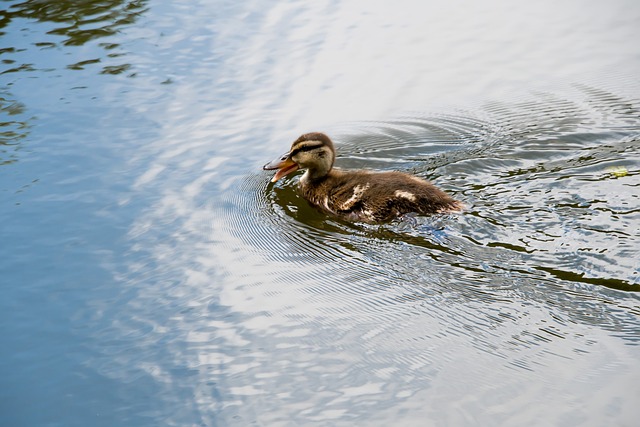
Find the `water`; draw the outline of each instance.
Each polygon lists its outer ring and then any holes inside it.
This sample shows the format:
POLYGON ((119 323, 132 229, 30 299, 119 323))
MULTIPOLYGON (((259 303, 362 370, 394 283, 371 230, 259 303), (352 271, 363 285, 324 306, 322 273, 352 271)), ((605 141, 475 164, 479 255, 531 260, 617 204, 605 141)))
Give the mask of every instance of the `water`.
POLYGON ((633 425, 637 417, 640 291, 640 107, 639 6, 633 1, 427 4, 409 1, 366 6, 355 2, 256 2, 63 2, 2 2, 0 193, 2 299, 0 303, 0 425, 24 426, 147 425, 633 425), (340 167, 406 171, 428 178, 469 206, 462 215, 417 218, 417 224, 394 223, 378 226, 340 222, 311 209, 295 192, 296 176, 271 185, 261 165, 285 150, 300 133, 322 129, 336 139, 340 167))

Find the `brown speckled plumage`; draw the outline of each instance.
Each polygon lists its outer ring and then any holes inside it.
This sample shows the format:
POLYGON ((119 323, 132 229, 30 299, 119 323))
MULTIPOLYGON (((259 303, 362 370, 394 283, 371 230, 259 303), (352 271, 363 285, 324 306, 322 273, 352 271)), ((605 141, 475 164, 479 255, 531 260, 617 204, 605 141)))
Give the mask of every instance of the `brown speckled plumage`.
POLYGON ((376 172, 360 170, 351 171, 334 168, 335 150, 329 137, 321 133, 304 134, 292 144, 291 150, 279 159, 266 165, 263 169, 280 169, 274 177, 273 181, 298 169, 307 169, 299 184, 302 196, 313 205, 328 213, 348 220, 372 223, 386 222, 407 213, 428 214, 453 212, 461 210, 464 205, 430 183, 418 177, 399 172, 376 172))

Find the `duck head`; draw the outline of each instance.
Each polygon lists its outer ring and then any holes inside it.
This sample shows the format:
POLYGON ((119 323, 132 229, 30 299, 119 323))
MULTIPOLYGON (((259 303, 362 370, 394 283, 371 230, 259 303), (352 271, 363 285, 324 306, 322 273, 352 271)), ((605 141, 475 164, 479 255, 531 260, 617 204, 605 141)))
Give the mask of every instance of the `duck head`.
POLYGON ((306 170, 303 180, 313 180, 321 178, 327 175, 332 168, 335 158, 335 151, 333 143, 327 135, 317 132, 302 135, 292 144, 289 152, 263 166, 264 170, 278 170, 270 182, 275 182, 284 176, 294 172, 299 169, 306 170))

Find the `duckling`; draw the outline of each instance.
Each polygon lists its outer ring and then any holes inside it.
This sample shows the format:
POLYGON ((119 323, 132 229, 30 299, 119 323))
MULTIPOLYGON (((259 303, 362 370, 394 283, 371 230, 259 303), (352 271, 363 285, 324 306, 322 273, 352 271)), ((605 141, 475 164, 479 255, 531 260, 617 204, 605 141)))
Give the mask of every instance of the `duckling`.
POLYGON ((344 170, 333 167, 336 155, 334 145, 331 139, 323 133, 314 132, 302 135, 294 141, 289 152, 277 159, 263 166, 263 170, 277 170, 271 181, 275 182, 287 175, 299 170, 306 170, 299 182, 299 189, 303 197, 310 203, 326 213, 346 220, 373 223, 387 222, 403 215, 413 213, 422 214, 449 213, 462 210, 463 204, 428 182, 418 177, 400 172, 376 172, 364 170, 344 170))

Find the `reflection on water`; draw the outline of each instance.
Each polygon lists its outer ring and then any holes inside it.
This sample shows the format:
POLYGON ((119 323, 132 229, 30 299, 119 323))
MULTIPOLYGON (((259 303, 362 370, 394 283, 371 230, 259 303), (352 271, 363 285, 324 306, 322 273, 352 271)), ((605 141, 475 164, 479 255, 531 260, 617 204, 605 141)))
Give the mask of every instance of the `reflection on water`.
POLYGON ((198 2, 10 2, 1 25, 8 47, 3 51, 2 144, 0 223, 4 224, 0 268, 7 283, 0 304, 1 425, 497 425, 632 424, 637 418, 640 294, 640 192, 640 89, 634 72, 582 78, 581 72, 602 66, 637 71, 637 7, 634 2, 556 4, 548 0, 514 7, 491 2, 464 7, 426 3, 363 5, 359 2, 198 2), (296 176, 272 184, 260 167, 302 132, 325 131, 337 141, 339 167, 406 171, 431 180, 469 206, 462 215, 419 217, 417 223, 353 224, 330 218, 309 206, 295 190, 296 176), (461 108, 436 108, 433 103, 459 103, 461 108))
MULTIPOLYGON (((98 41, 117 34, 121 28, 134 24, 136 20, 146 9, 146 0, 126 1, 121 0, 85 1, 81 2, 68 0, 52 1, 29 0, 24 2, 14 2, 7 7, 0 22, 0 30, 5 37, 9 36, 12 43, 11 47, 3 49, 3 63, 10 67, 3 70, 1 74, 40 70, 54 71, 57 60, 51 60, 53 55, 58 52, 62 46, 82 46, 93 41, 106 52, 66 65, 68 69, 81 70, 88 66, 122 56, 118 43, 98 41), (39 26, 29 28, 33 33, 27 40, 27 45, 15 35, 17 24, 13 22, 22 19, 44 23, 47 27, 39 26)), ((130 68, 130 64, 120 64, 118 65, 102 65, 101 74, 119 74, 130 68)))
MULTIPOLYGON (((19 145, 28 135, 29 123, 37 118, 28 113, 30 104, 16 98, 10 90, 13 86, 29 78, 42 78, 63 68, 71 70, 83 70, 96 64, 100 67, 100 74, 117 75, 129 70, 131 65, 121 61, 125 54, 120 45, 111 38, 110 42, 101 41, 115 35, 122 29, 133 24, 140 15, 147 10, 145 1, 48 1, 31 0, 27 1, 5 1, 0 22, 0 33, 5 44, 0 47, 2 66, 0 70, 3 86, 0 95, 0 144, 2 148, 1 164, 13 163, 18 157, 19 145), (47 73, 40 76, 33 74, 37 72, 47 73)), ((81 82, 71 78, 75 83, 73 89, 86 89, 81 82)), ((41 100, 41 96, 31 93, 41 100)), ((53 92, 51 85, 47 90, 53 92)), ((57 81, 53 86, 61 85, 57 81)))
MULTIPOLYGON (((205 208, 215 220, 211 231, 198 225, 203 206, 183 230, 205 234, 224 247, 203 247, 197 272, 212 272, 222 265, 236 284, 222 287, 218 303, 241 316, 236 324, 217 324, 235 339, 209 347, 216 357, 207 363, 241 363, 243 374, 224 387, 219 415, 226 420, 238 411, 247 417, 277 423, 288 417, 296 424, 311 420, 371 420, 371 404, 392 418, 420 401, 434 412, 441 393, 455 393, 447 383, 462 376, 493 398, 469 397, 474 417, 493 399, 522 412, 530 403, 507 390, 524 388, 530 373, 549 372, 592 406, 598 402, 569 385, 587 371, 601 381, 614 364, 629 367, 629 355, 615 352, 608 361, 592 356, 603 350, 600 334, 617 337, 634 346, 640 338, 638 287, 638 179, 640 110, 638 99, 594 96, 594 88, 575 87, 510 103, 492 103, 474 114, 407 117, 391 121, 347 124, 337 130, 338 166, 406 170, 429 179, 470 205, 463 215, 421 218, 416 228, 400 223, 378 226, 344 223, 315 211, 295 192, 295 177, 270 185, 268 174, 256 172, 223 187, 223 215, 213 206, 205 208), (268 398, 263 390, 278 390, 283 382, 295 391, 268 398), (630 173, 617 178, 606 170, 611 165, 624 165, 630 173), (250 400, 259 414, 249 415, 239 408, 250 400), (253 355, 246 367, 242 361, 243 347, 253 355), (478 370, 478 359, 492 365, 489 371, 478 370), (562 360, 573 362, 575 369, 568 370, 562 360), (461 371, 446 371, 451 363, 461 371), (469 345, 478 351, 469 358, 469 345), (473 372, 458 365, 472 364, 473 372)), ((204 277, 190 273, 186 281, 195 288, 211 286, 204 277)), ((620 376, 613 400, 622 399, 630 384, 620 376)), ((542 384, 530 393, 542 400, 552 386, 542 384)), ((208 188, 217 180, 211 175, 198 188, 208 188)), ((202 190, 182 200, 196 202, 202 190)), ((525 423, 534 419, 522 414, 518 419, 525 423)), ((223 332, 210 331, 209 338, 223 332)))
MULTIPOLYGON (((309 349, 332 348, 316 356, 316 367, 337 366, 333 387, 314 377, 303 385, 317 384, 315 411, 295 410, 297 398, 269 399, 300 423, 310 419, 345 419, 345 412, 360 420, 370 420, 369 405, 375 404, 380 413, 397 413, 421 395, 422 402, 440 401, 436 395, 452 391, 439 380, 441 366, 472 363, 475 372, 460 368, 472 384, 489 373, 478 372, 478 363, 464 357, 469 345, 482 352, 474 357, 502 359, 489 375, 506 389, 483 383, 479 388, 510 407, 524 409, 527 404, 505 390, 522 388, 526 372, 537 373, 542 366, 567 382, 575 372, 552 360, 569 360, 597 376, 607 363, 579 357, 596 352, 593 327, 636 345, 640 339, 638 295, 618 291, 639 291, 638 175, 636 166, 640 161, 640 100, 601 95, 602 91, 580 86, 554 95, 540 94, 522 102, 489 104, 478 116, 418 116, 385 122, 350 124, 339 130, 338 166, 407 170, 433 181, 471 206, 463 215, 421 218, 416 228, 400 223, 378 226, 345 223, 316 212, 295 191, 296 178, 287 178, 273 186, 265 173, 245 178, 239 190, 225 192, 231 200, 226 212, 233 237, 224 237, 235 248, 246 248, 265 259, 257 274, 242 274, 244 285, 225 289, 223 301, 249 316, 242 325, 292 319, 307 329, 291 336, 273 328, 254 332, 262 337, 268 336, 269 348, 309 345, 309 349), (342 346, 356 345, 366 363, 354 366, 339 356, 342 346), (620 178, 606 172, 610 165, 625 165, 630 173, 620 178), (510 368, 522 370, 522 378, 510 368)), ((283 366, 264 387, 270 389, 292 372, 307 373, 311 366, 283 366)), ((229 269, 254 259, 242 250, 222 258, 229 269)), ((260 368, 247 371, 245 386, 265 382, 260 368)), ((475 395, 471 406, 490 404, 475 395)), ((620 353, 616 363, 630 363, 620 353)), ((524 415, 519 419, 526 423, 534 420, 524 415)), ((544 385, 533 394, 547 392, 544 385)), ((225 231, 216 228, 218 239, 225 231)))
POLYGON ((26 115, 24 105, 12 98, 11 94, 6 92, 4 93, 0 92, 0 166, 12 163, 16 160, 20 142, 28 136, 29 123, 29 119, 26 115))

